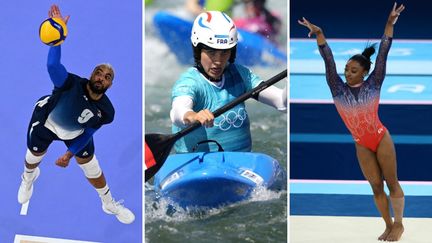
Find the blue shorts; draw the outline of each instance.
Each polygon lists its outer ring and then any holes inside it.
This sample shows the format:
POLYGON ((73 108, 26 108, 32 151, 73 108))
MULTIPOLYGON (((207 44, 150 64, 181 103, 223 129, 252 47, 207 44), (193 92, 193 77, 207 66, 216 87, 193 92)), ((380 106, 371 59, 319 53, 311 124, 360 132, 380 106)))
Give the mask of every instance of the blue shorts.
MULTIPOLYGON (((57 135, 50 130, 44 126, 46 120, 48 116, 48 112, 46 106, 40 107, 36 105, 32 115, 32 117, 28 127, 27 136, 27 148, 33 152, 40 153, 46 151, 51 143, 55 140, 59 141, 63 141, 68 148, 72 144, 74 140, 64 140, 60 139, 57 135)), ((83 158, 91 157, 94 153, 94 145, 93 138, 91 138, 87 145, 74 155, 83 158)), ((45 96, 38 100, 46 98, 45 96)))

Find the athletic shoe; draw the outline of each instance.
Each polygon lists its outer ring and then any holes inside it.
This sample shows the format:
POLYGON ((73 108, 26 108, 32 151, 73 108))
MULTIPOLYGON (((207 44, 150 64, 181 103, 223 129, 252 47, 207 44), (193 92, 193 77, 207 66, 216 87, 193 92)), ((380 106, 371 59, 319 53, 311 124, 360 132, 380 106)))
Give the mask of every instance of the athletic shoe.
POLYGON ((29 180, 25 178, 24 173, 27 173, 25 172, 23 173, 21 177, 22 179, 21 185, 20 185, 18 193, 18 202, 22 204, 28 202, 32 195, 33 191, 33 184, 40 174, 40 170, 37 166, 35 170, 33 173, 34 174, 32 179, 29 180))
POLYGON ((123 201, 124 200, 121 200, 117 202, 113 199, 111 201, 107 202, 102 201, 102 207, 104 212, 108 214, 114 214, 121 223, 128 224, 132 223, 135 219, 135 217, 133 213, 122 205, 123 201))

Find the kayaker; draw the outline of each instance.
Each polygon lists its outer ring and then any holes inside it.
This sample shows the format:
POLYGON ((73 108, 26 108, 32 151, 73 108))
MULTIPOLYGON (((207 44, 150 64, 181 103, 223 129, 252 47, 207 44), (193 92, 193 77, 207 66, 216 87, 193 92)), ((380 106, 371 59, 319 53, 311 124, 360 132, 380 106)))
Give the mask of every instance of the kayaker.
POLYGON ((280 31, 281 25, 281 20, 274 14, 269 11, 265 5, 267 0, 243 0, 246 17, 244 18, 239 18, 235 19, 235 23, 238 28, 244 29, 250 32, 257 33, 275 42, 276 37, 280 31))
MULTIPOLYGON (((218 11, 210 11, 201 14, 195 19, 192 30, 191 39, 195 64, 179 77, 172 90, 172 108, 170 112, 171 120, 173 124, 172 129, 174 133, 179 131, 189 124, 198 121, 204 126, 178 140, 174 147, 177 152, 191 152, 193 147, 202 140, 211 139, 218 141, 226 151, 251 151, 252 145, 249 118, 244 102, 215 119, 212 112, 233 100, 237 97, 257 86, 262 80, 248 68, 235 63, 237 40, 237 29, 232 20, 228 15, 218 11)), ((272 86, 259 93, 257 100, 274 107, 279 111, 286 112, 287 108, 287 97, 286 88, 282 89, 272 86)), ((214 151, 216 148, 214 144, 206 144, 199 147, 199 151, 214 151)))
POLYGON ((404 207, 404 193, 398 181, 396 155, 393 141, 388 131, 379 120, 378 111, 380 92, 385 77, 387 56, 393 40, 394 25, 404 8, 404 4, 399 6, 395 3, 386 22, 384 34, 381 40, 373 71, 368 75, 371 64, 370 57, 375 53, 375 46, 371 45, 364 49, 363 53, 352 56, 345 65, 345 84, 338 74, 332 52, 321 29, 304 18, 298 22, 310 30, 309 36, 314 35, 316 36, 319 51, 324 60, 326 69, 326 78, 332 94, 335 105, 341 117, 354 139, 358 160, 364 176, 371 185, 376 206, 386 224, 386 228, 383 234, 378 237, 379 240, 390 241, 398 241, 404 230, 402 222, 404 207), (390 192, 390 202, 384 190, 384 184, 383 177, 390 192), (390 213, 390 203, 394 213, 394 223, 390 213))
MULTIPOLYGON (((101 64, 96 66, 91 75, 89 80, 68 72, 60 61, 61 55, 61 46, 54 46, 49 48, 47 66, 50 77, 54 85, 53 94, 41 97, 36 104, 33 113, 28 129, 24 171, 22 175, 22 181, 18 193, 18 202, 23 204, 29 201, 33 192, 33 185, 40 174, 39 165, 45 155, 50 144, 55 140, 63 141, 67 147, 66 153, 57 159, 56 164, 61 167, 67 167, 71 158, 74 157, 88 180, 96 190, 101 199, 103 211, 109 214, 114 214, 120 222, 127 224, 132 223, 135 218, 134 214, 113 198, 101 168, 94 152, 93 134, 104 125, 112 122, 114 118, 114 109, 111 102, 105 93, 111 86, 114 78, 114 71, 110 64, 101 64)), ((48 18, 61 18, 66 25, 70 16, 63 17, 57 5, 51 5, 48 18)))

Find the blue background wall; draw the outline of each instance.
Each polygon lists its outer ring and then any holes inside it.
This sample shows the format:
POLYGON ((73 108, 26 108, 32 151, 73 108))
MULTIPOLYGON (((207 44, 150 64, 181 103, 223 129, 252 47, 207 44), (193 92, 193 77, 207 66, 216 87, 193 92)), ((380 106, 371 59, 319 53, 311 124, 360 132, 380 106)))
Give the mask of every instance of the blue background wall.
MULTIPOLYGON (((303 0, 290 0, 290 36, 293 38, 306 38, 308 32, 296 22, 303 16, 315 24, 321 27, 328 38, 380 38, 383 32, 385 22, 395 1, 391 0, 372 0, 350 1, 327 0, 325 1, 303 0)), ((416 0, 412 1, 404 0, 399 0, 398 4, 403 4, 407 7, 398 21, 395 33, 395 37, 403 39, 432 39, 430 12, 432 8, 432 2, 427 0, 416 0)))

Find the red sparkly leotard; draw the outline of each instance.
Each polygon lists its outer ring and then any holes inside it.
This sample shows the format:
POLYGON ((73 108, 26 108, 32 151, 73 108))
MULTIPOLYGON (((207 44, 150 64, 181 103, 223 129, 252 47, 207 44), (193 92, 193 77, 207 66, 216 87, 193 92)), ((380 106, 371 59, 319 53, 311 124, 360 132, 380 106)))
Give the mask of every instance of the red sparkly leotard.
POLYGON ((376 152, 380 142, 387 130, 380 121, 378 115, 378 110, 381 87, 385 77, 387 56, 392 42, 392 38, 384 35, 381 40, 377 57, 374 69, 367 79, 363 83, 360 87, 351 87, 342 81, 341 77, 337 74, 335 62, 330 48, 327 43, 319 46, 320 53, 324 60, 326 69, 326 78, 332 94, 335 105, 342 119, 354 138, 355 142, 376 152))

